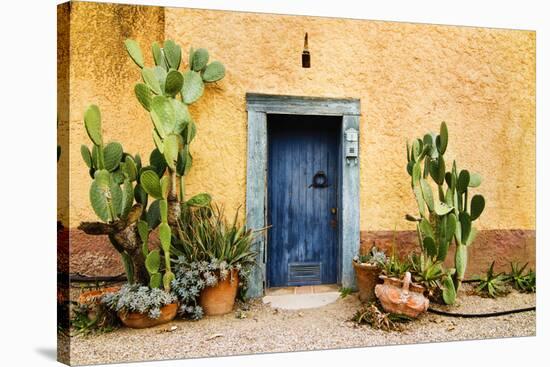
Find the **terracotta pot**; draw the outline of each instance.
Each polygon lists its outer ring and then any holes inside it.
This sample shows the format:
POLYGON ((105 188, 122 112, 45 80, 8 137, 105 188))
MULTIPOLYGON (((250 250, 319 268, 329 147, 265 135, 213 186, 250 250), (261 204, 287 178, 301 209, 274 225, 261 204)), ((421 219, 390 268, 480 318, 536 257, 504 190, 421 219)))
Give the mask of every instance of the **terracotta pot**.
POLYGON ((79 304, 84 305, 91 305, 99 303, 101 297, 106 294, 110 293, 114 293, 120 290, 120 287, 117 286, 113 287, 109 287, 97 290, 88 291, 81 293, 78 300, 79 304))
POLYGON ((206 287, 201 291, 200 300, 200 306, 202 307, 204 314, 210 316, 227 314, 232 311, 237 293, 239 281, 238 271, 234 269, 226 279, 222 281, 220 280, 216 286, 210 287, 206 287))
POLYGON ((363 302, 371 302, 376 300, 374 289, 377 283, 379 283, 379 277, 381 269, 377 265, 363 264, 357 263, 356 261, 352 261, 353 266, 355 270, 357 285, 359 292, 359 299, 363 302))
POLYGON ((390 278, 383 276, 379 277, 384 280, 383 284, 376 285, 375 289, 375 293, 381 303, 383 308, 387 312, 400 314, 415 318, 421 313, 427 311, 429 304, 429 300, 423 295, 424 291, 424 287, 415 284, 411 284, 411 276, 410 272, 406 272, 404 279, 390 278))
POLYGON ((161 313, 160 317, 156 319, 149 318, 147 314, 138 313, 136 312, 126 313, 122 312, 118 312, 118 315, 123 324, 128 327, 138 329, 151 327, 166 323, 172 321, 175 317, 177 313, 178 307, 178 303, 173 303, 165 306, 160 309, 161 313))
POLYGON ((100 306, 100 301, 102 296, 109 293, 114 293, 119 291, 121 287, 115 286, 113 287, 109 287, 96 290, 88 291, 81 293, 78 299, 78 303, 83 306, 87 306, 87 315, 90 320, 94 320, 98 318, 102 313, 100 306))

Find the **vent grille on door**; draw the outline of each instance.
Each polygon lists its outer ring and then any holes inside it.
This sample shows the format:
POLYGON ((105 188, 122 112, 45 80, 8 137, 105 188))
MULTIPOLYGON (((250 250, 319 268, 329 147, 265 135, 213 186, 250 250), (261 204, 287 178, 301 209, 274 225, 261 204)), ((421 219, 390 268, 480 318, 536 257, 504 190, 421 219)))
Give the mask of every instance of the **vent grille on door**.
POLYGON ((289 284, 299 285, 302 284, 313 284, 321 282, 321 263, 288 263, 288 280, 289 284))

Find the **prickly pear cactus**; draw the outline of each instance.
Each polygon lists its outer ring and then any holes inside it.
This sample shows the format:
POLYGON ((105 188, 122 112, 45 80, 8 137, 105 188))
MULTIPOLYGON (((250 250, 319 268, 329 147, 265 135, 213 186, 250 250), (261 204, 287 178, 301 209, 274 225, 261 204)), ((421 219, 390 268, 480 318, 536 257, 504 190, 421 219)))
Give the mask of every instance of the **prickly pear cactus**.
POLYGON ((411 185, 414 196, 417 203, 420 216, 416 217, 407 214, 406 219, 417 222, 417 231, 419 242, 423 252, 435 260, 442 262, 446 259, 449 247, 454 239, 455 247, 455 269, 450 269, 449 276, 445 277, 442 286, 444 302, 451 304, 455 302, 457 292, 463 279, 467 264, 467 248, 474 241, 477 232, 472 223, 479 218, 485 207, 485 201, 483 196, 478 194, 473 196, 469 202, 469 191, 481 184, 481 176, 476 173, 472 173, 467 170, 458 171, 454 160, 451 170, 447 171, 444 155, 448 145, 448 130, 446 124, 442 121, 439 134, 429 133, 422 138, 415 139, 410 145, 407 141, 407 171, 411 177, 411 185), (450 273, 454 273, 452 281, 450 273), (432 188, 436 188, 435 194, 432 188))
POLYGON ((136 282, 155 288, 162 286, 168 291, 174 277, 170 262, 172 233, 176 230, 183 206, 207 206, 211 199, 209 194, 199 194, 185 201, 184 177, 191 168, 193 159, 189 148, 197 129, 187 106, 199 100, 203 93, 206 84, 221 80, 225 74, 225 67, 218 61, 209 62, 210 56, 206 49, 190 50, 187 71, 179 71, 182 61, 181 47, 170 39, 161 44, 154 42, 151 48, 155 65, 146 67, 141 49, 136 41, 128 39, 124 44, 130 58, 139 67, 141 80, 136 84, 134 90, 137 100, 150 115, 152 122, 152 137, 156 147, 150 155, 148 166, 142 166, 141 156, 125 153, 121 144, 117 142, 104 143, 100 109, 92 104, 84 114, 85 127, 92 144, 91 149, 84 145, 80 148, 82 157, 88 168, 92 181, 89 195, 92 208, 102 222, 84 222, 78 227, 90 235, 108 235, 113 245, 120 253, 130 283, 136 282), (151 230, 159 226, 161 246, 159 250, 149 251, 148 238, 151 230), (155 199, 150 204, 149 197, 155 199))
MULTIPOLYGON (((144 193, 156 199, 151 205, 146 218, 150 227, 158 225, 162 251, 165 261, 165 272, 161 279, 165 289, 169 289, 174 276, 170 266, 171 239, 173 231, 177 228, 182 206, 204 206, 209 204, 211 199, 209 194, 199 194, 185 202, 185 193, 184 176, 188 174, 192 164, 192 157, 189 147, 196 134, 196 126, 187 106, 198 101, 204 92, 205 84, 221 80, 225 74, 225 67, 218 61, 209 62, 210 56, 207 50, 200 48, 195 50, 191 48, 188 59, 187 71, 179 71, 182 61, 182 48, 172 40, 167 40, 161 45, 155 42, 151 48, 155 66, 149 67, 144 65, 141 49, 135 40, 126 40, 125 45, 129 56, 141 70, 141 80, 136 85, 134 90, 138 101, 150 114, 153 123, 152 134, 156 149, 151 154, 149 168, 141 173, 137 190, 140 197, 144 193)), ((149 274, 154 281, 149 285, 156 286, 160 278, 148 268, 149 274)), ((146 254, 146 244, 142 250, 146 254)), ((150 253, 144 256, 157 256, 150 253)))

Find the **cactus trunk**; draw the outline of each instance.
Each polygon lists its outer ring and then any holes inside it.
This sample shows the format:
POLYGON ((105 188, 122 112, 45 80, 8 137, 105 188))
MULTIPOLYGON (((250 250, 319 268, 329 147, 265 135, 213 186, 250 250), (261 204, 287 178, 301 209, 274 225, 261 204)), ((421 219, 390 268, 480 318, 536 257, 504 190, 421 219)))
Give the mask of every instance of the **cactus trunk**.
MULTIPOLYGON (((149 275, 145 266, 145 258, 142 249, 142 242, 139 236, 136 223, 133 223, 125 229, 110 236, 116 242, 125 249, 125 251, 129 256, 131 262, 133 282, 139 284, 148 285, 149 281, 149 275)), ((128 282, 132 282, 129 278, 128 282)))
POLYGON ((169 192, 167 197, 168 207, 168 223, 175 233, 178 227, 178 220, 181 215, 181 206, 180 201, 177 194, 177 177, 175 172, 169 169, 170 181, 170 185, 169 192))
POLYGON ((137 224, 143 209, 140 204, 136 204, 125 219, 113 223, 91 222, 84 222, 80 224, 78 228, 90 235, 107 235, 115 248, 121 255, 127 272, 128 281, 140 284, 147 285, 149 281, 149 276, 145 266, 145 258, 141 248, 143 243, 140 237, 137 224))
POLYGON ((453 279, 456 291, 458 291, 463 281, 467 264, 467 249, 466 245, 460 244, 457 243, 456 248, 455 259, 455 263, 456 271, 454 275, 454 279, 453 279))

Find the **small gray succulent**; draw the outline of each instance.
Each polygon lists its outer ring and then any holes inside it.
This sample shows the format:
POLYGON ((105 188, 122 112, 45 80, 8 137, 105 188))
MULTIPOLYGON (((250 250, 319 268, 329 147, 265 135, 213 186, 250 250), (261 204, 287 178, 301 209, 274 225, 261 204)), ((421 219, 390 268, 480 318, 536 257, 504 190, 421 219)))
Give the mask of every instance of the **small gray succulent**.
POLYGON ((181 303, 179 314, 196 320, 203 318, 203 310, 198 304, 198 300, 201 290, 209 286, 215 286, 220 280, 224 280, 228 278, 233 270, 237 270, 239 274, 239 279, 244 282, 239 282, 239 286, 246 286, 247 281, 250 271, 250 266, 244 266, 239 263, 230 266, 226 261, 220 261, 213 257, 210 262, 204 261, 195 261, 189 262, 183 256, 175 260, 175 278, 171 284, 172 291, 175 292, 181 303))
POLYGON ((117 312, 132 312, 147 313, 149 317, 155 319, 160 317, 160 308, 177 301, 177 297, 173 294, 158 288, 150 288, 146 286, 125 284, 121 288, 118 292, 105 294, 100 301, 108 308, 117 312))
POLYGON ((386 263, 387 259, 386 255, 384 251, 380 250, 374 245, 367 254, 363 255, 357 255, 352 259, 356 262, 361 264, 378 265, 382 265, 386 263))

